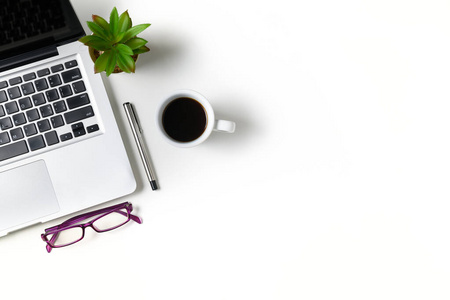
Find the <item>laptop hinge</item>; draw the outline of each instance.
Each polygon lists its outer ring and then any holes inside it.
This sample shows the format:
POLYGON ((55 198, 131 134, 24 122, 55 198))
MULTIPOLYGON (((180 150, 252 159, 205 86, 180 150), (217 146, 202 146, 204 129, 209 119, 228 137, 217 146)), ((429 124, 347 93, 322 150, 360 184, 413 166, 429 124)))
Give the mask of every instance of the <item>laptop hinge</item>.
POLYGON ((1 72, 22 66, 28 64, 41 60, 55 56, 59 54, 55 46, 51 46, 47 47, 38 49, 22 54, 12 57, 6 59, 0 60, 0 72, 1 72))

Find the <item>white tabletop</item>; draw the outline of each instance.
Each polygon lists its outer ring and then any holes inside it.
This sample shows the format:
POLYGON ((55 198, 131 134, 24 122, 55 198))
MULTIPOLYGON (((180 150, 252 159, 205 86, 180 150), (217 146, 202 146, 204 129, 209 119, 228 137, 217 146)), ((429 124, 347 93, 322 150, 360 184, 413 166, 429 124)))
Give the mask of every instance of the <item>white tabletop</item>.
POLYGON ((78 244, 48 254, 40 236, 44 229, 63 220, 34 226, 0 239, 0 287, 7 299, 87 299, 231 299, 448 299, 450 295, 449 189, 450 171, 450 54, 449 1, 350 1, 301 1, 195 0, 138 1, 74 0, 73 4, 80 18, 86 22, 94 13, 107 18, 114 4, 120 12, 128 9, 135 25, 148 22, 152 24, 141 36, 149 40, 150 52, 139 57, 135 74, 111 75, 105 82, 138 182, 136 193, 110 203, 131 202, 144 224, 131 223, 113 232, 98 235, 92 231, 78 244), (155 119, 157 105, 169 92, 185 88, 194 89, 209 99, 218 117, 237 122, 235 134, 214 133, 206 142, 195 148, 181 149, 168 144, 158 134, 155 119), (161 190, 151 191, 122 108, 124 101, 133 102, 140 117, 161 190))

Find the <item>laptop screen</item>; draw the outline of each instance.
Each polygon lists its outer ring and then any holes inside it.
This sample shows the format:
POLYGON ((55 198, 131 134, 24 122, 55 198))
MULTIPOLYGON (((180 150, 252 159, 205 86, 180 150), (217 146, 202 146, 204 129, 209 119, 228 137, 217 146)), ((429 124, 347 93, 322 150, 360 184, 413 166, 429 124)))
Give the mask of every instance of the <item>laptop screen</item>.
POLYGON ((85 34, 83 29, 69 1, 70 0, 0 0, 0 67, 12 58, 18 56, 23 55, 31 51, 52 46, 58 46, 76 40, 85 34))

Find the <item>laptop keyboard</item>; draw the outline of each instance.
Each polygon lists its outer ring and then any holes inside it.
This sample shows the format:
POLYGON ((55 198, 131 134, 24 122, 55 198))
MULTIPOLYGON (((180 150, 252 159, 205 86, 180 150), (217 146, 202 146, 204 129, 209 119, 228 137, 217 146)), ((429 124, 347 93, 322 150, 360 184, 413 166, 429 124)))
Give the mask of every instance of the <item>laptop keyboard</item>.
POLYGON ((0 162, 29 153, 37 153, 41 151, 63 145, 100 130, 89 95, 76 59, 70 59, 59 63, 47 68, 38 68, 20 75, 14 75, 7 79, 0 79, 0 162))
POLYGON ((5 45, 44 33, 56 30, 65 26, 64 14, 59 0, 53 0, 41 1, 37 4, 35 0, 1 0, 0 13, 0 46, 5 45))

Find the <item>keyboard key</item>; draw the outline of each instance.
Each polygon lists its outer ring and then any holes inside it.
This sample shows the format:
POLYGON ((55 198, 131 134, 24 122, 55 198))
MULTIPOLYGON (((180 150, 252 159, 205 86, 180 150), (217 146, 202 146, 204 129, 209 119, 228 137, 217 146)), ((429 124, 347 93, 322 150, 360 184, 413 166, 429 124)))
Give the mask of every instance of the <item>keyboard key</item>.
POLYGON ((53 111, 52 106, 51 104, 46 104, 48 105, 41 106, 40 109, 41 115, 43 118, 53 115, 53 111))
POLYGON ((64 100, 60 100, 62 101, 58 101, 53 104, 54 109, 55 113, 59 113, 63 112, 67 110, 64 100))
POLYGON ((28 139, 29 147, 30 145, 30 150, 33 151, 43 148, 46 146, 43 138, 42 135, 39 135, 28 139))
POLYGON ((46 69, 40 70, 37 72, 37 75, 40 77, 42 77, 50 74, 50 71, 47 67, 46 69))
POLYGON ((0 84, 0 89, 4 89, 4 88, 8 87, 8 83, 5 81, 1 81, 0 84))
POLYGON ((44 119, 45 120, 41 120, 37 122, 37 125, 39 132, 44 132, 50 130, 51 128, 50 124, 48 120, 44 119))
POLYGON ((53 128, 57 128, 63 126, 65 124, 63 119, 61 115, 56 115, 58 116, 55 116, 51 118, 50 119, 50 120, 52 124, 53 128))
POLYGON ((78 65, 76 60, 72 60, 72 61, 67 62, 66 61, 65 66, 67 69, 70 68, 74 67, 78 65))
POLYGON ((59 143, 59 140, 56 131, 51 131, 44 134, 45 138, 46 141, 48 146, 53 145, 59 143))
POLYGON ((19 87, 13 87, 7 90, 8 92, 9 97, 11 100, 14 99, 21 97, 22 95, 20 91, 19 87))
POLYGON ((82 122, 81 122, 74 124, 71 126, 74 137, 78 137, 86 134, 86 131, 82 122))
POLYGON ((48 77, 48 81, 50 85, 50 87, 54 87, 62 84, 60 76, 57 74, 53 75, 48 77))
POLYGON ((59 89, 61 96, 65 98, 66 97, 71 96, 73 94, 70 85, 66 85, 59 88, 59 89))
POLYGON ((20 113, 18 114, 17 114, 12 117, 14 125, 17 126, 19 126, 26 123, 26 119, 24 113, 20 113))
POLYGON ((64 68, 62 64, 58 64, 60 65, 53 66, 52 65, 51 70, 53 73, 58 72, 64 70, 64 68))
POLYGON ((35 92, 33 85, 30 81, 29 83, 26 83, 21 86, 23 94, 23 95, 27 95, 31 94, 35 92))
POLYGON ((0 129, 5 130, 13 127, 13 124, 10 117, 5 117, 7 118, 0 119, 0 129))
POLYGON ((36 79, 36 74, 34 73, 27 73, 29 74, 25 74, 23 77, 24 80, 27 81, 31 80, 36 79))
POLYGON ((14 128, 16 129, 12 129, 10 132, 11 137, 13 141, 15 141, 23 138, 24 136, 21 128, 14 128))
POLYGON ((8 100, 7 95, 5 91, 0 91, 0 103, 4 102, 8 100))
POLYGON ((40 116, 38 111, 35 107, 35 109, 33 109, 26 111, 26 113, 27 117, 30 122, 40 119, 40 116))
POLYGON ((9 80, 9 84, 12 86, 17 84, 22 83, 22 81, 21 77, 16 77, 14 78, 13 78, 9 80))
POLYGON ((27 137, 37 134, 37 130, 35 125, 33 124, 28 124, 23 127, 24 129, 25 134, 27 137))
POLYGON ((38 106, 43 104, 47 102, 46 101, 43 93, 38 93, 40 94, 36 94, 32 96, 33 101, 35 106, 38 106))
POLYGON ((18 141, 20 142, 13 143, 0 148, 0 161, 1 161, 20 155, 24 154, 29 152, 27 145, 25 141, 18 141))
POLYGON ((99 126, 96 124, 92 125, 91 125, 86 128, 87 132, 90 133, 94 132, 99 130, 99 126))
POLYGON ((60 135, 60 140, 62 141, 66 141, 72 139, 73 137, 72 133, 68 132, 70 133, 67 133, 60 135))
POLYGON ((77 122, 79 123, 76 123, 72 125, 71 126, 72 130, 78 130, 84 128, 84 126, 82 122, 77 122))
POLYGON ((75 93, 78 93, 86 91, 86 89, 83 81, 79 81, 74 83, 73 82, 72 86, 74 90, 75 93))
POLYGON ((30 97, 25 97, 27 98, 23 98, 19 100, 18 99, 19 107, 23 110, 24 110, 32 107, 32 103, 30 97))
POLYGON ((88 95, 89 94, 83 93, 85 94, 78 95, 67 99, 67 104, 70 110, 71 109, 76 108, 90 103, 90 101, 88 95))
POLYGON ((51 89, 53 90, 49 90, 45 92, 47 99, 49 102, 54 101, 58 99, 59 99, 59 95, 57 89, 51 89))
POLYGON ((18 106, 16 102, 9 102, 5 104, 5 109, 7 113, 7 114, 11 114, 19 111, 19 110, 18 106))
POLYGON ((80 70, 77 68, 75 69, 71 69, 68 71, 62 73, 62 75, 64 83, 66 83, 77 80, 82 78, 80 70))
POLYGON ((47 89, 48 87, 47 80, 44 78, 42 78, 37 80, 36 79, 35 84, 37 91, 41 91, 47 89))
POLYGON ((0 145, 2 145, 6 144, 10 142, 10 140, 9 136, 7 132, 3 132, 1 133, 0 134, 0 145))
POLYGON ((4 112, 3 106, 0 106, 0 117, 2 117, 6 115, 5 110, 4 112))
POLYGON ((66 121, 66 124, 69 124, 78 121, 94 116, 94 112, 91 106, 87 106, 73 111, 68 112, 64 114, 64 117, 66 121))

